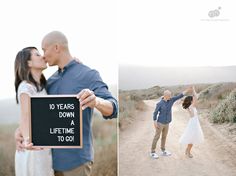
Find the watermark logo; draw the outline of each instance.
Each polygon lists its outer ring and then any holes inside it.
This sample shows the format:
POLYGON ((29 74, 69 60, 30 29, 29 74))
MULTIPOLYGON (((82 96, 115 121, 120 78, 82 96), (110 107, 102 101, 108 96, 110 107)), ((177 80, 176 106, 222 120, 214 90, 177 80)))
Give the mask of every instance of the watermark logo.
POLYGON ((209 11, 208 16, 211 18, 218 17, 220 14, 221 7, 217 7, 219 8, 214 10, 209 11))
POLYGON ((229 19, 224 18, 223 19, 221 14, 223 14, 222 11, 222 7, 220 6, 216 9, 208 11, 208 18, 201 19, 201 21, 229 21, 229 19))

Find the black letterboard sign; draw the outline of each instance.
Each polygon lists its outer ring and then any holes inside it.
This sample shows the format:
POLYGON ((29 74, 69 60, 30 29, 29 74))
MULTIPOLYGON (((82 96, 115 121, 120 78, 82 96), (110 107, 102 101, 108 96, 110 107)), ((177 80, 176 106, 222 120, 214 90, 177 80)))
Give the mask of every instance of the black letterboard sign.
POLYGON ((73 95, 56 95, 58 96, 51 95, 46 96, 32 96, 30 99, 30 142, 32 142, 34 146, 54 148, 82 148, 82 110, 78 99, 73 95))

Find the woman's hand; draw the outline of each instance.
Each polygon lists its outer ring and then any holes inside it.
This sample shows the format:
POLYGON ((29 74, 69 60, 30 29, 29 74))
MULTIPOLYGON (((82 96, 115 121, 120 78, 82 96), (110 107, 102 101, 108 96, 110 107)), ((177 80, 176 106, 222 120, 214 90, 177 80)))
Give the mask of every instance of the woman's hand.
POLYGON ((75 57, 73 57, 74 60, 80 64, 82 64, 82 61, 79 59, 75 57))
POLYGON ((23 142, 24 140, 22 134, 23 133, 21 133, 19 128, 18 127, 15 131, 15 135, 16 149, 18 151, 24 151, 24 146, 23 142))
POLYGON ((33 146, 33 143, 29 143, 29 139, 26 139, 25 142, 21 132, 19 128, 17 128, 15 132, 16 149, 18 151, 22 151, 22 152, 26 150, 41 150, 44 148, 33 146))
POLYGON ((24 148, 27 150, 42 150, 45 148, 34 146, 32 145, 34 144, 29 142, 29 138, 25 140, 24 143, 24 148))

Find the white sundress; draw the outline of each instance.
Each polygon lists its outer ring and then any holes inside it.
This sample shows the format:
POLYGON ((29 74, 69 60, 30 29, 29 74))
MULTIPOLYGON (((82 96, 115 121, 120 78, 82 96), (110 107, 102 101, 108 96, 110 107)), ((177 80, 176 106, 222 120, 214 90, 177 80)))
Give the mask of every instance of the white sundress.
MULTIPOLYGON (((49 149, 43 149, 45 150, 35 151, 26 150, 24 151, 16 151, 15 156, 15 175, 18 176, 54 176, 54 172, 52 168, 52 159, 51 150, 49 149)), ((18 90, 18 99, 20 100, 19 98, 22 93, 25 93, 29 95, 45 95, 47 94, 45 90, 45 89, 40 92, 36 92, 36 87, 30 84, 25 81, 24 81, 20 83, 18 90)))
POLYGON ((199 144, 203 142, 204 141, 204 137, 200 123, 198 117, 197 109, 194 107, 190 107, 193 112, 194 116, 190 118, 184 132, 180 138, 179 143, 182 144, 199 144))

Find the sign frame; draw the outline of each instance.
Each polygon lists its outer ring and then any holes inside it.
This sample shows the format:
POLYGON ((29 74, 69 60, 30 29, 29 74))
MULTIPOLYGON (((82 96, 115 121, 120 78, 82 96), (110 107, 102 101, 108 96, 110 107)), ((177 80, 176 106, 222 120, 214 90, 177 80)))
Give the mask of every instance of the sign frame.
MULTIPOLYGON (((33 143, 33 147, 48 148, 83 148, 83 124, 82 107, 78 99, 79 107, 79 117, 80 117, 79 121, 79 125, 80 131, 79 130, 80 136, 80 144, 79 146, 67 145, 34 145, 33 143)), ((32 117, 33 119, 32 114, 31 104, 32 98, 38 98, 42 99, 47 98, 77 98, 76 95, 69 95, 65 94, 67 95, 42 95, 30 96, 28 103, 29 111, 29 142, 32 143, 32 117)))

